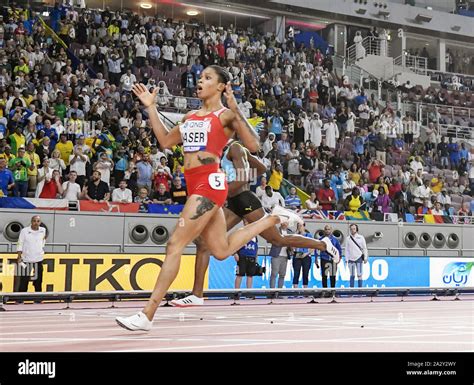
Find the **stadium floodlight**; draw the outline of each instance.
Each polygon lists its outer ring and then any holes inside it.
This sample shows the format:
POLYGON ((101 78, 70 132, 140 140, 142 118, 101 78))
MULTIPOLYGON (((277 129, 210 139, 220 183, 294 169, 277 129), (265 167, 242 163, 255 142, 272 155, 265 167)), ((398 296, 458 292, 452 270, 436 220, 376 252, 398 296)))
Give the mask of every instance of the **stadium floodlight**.
POLYGON ((151 9, 152 7, 153 6, 149 3, 140 3, 140 7, 144 9, 151 9))
POLYGON ((200 13, 198 11, 194 10, 190 10, 185 13, 189 16, 196 16, 200 13))

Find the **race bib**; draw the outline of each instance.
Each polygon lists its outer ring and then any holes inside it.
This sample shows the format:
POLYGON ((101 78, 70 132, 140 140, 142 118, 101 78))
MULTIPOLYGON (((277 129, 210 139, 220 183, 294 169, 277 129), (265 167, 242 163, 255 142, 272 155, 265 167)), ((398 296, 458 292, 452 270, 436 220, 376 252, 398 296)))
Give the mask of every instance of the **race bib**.
POLYGON ((182 137, 183 145, 184 152, 195 152, 205 150, 207 145, 208 139, 208 133, 211 128, 211 120, 188 120, 181 125, 180 129, 182 137))
POLYGON ((210 185, 212 189, 217 190, 225 190, 225 174, 223 173, 211 173, 208 178, 209 185, 210 185))

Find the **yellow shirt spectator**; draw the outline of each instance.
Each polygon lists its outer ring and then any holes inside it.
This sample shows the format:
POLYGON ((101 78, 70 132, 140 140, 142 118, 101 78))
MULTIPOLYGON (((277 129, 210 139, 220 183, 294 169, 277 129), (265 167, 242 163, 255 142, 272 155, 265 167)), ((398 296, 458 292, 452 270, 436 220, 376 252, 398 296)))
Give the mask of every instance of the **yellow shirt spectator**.
POLYGON ((268 185, 272 187, 274 191, 279 191, 283 178, 283 173, 279 171, 275 170, 273 170, 270 177, 268 184, 268 185))
POLYGON ((443 181, 437 178, 433 177, 431 181, 431 189, 434 193, 439 194, 441 191, 444 185, 443 181))
POLYGON ((255 100, 256 107, 256 111, 262 112, 263 111, 266 104, 264 100, 258 99, 255 100))
POLYGON ((108 34, 109 36, 113 36, 115 34, 119 34, 119 30, 120 31, 118 26, 111 24, 108 28, 108 34))
POLYGON ((372 191, 378 191, 379 187, 383 187, 385 192, 385 194, 389 194, 389 192, 388 185, 384 183, 385 184, 379 185, 381 184, 375 184, 374 186, 374 190, 372 191))
POLYGON ((59 150, 61 155, 61 159, 65 162, 66 166, 69 165, 69 157, 73 152, 73 144, 70 140, 65 142, 58 142, 55 147, 55 149, 59 150))
POLYGON ((38 172, 38 167, 40 164, 40 158, 38 154, 34 152, 32 153, 31 153, 27 151, 25 155, 27 157, 30 159, 31 164, 35 166, 33 170, 32 171, 29 167, 27 171, 28 176, 37 176, 38 172))

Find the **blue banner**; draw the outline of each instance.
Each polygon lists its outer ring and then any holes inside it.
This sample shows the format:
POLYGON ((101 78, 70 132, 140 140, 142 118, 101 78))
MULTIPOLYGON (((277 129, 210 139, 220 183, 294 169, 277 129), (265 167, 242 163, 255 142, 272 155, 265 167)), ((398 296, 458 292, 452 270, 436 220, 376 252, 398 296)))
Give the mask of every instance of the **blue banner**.
POLYGON ((148 213, 159 214, 180 214, 183 209, 184 205, 175 205, 153 204, 148 204, 148 213))
MULTIPOLYGON (((363 287, 419 287, 430 286, 430 257, 370 257, 368 263, 363 265, 363 287)), ((211 258, 209 269, 209 289, 217 289, 234 288, 236 261, 230 256, 227 260, 221 261, 211 258)), ((254 277, 253 284, 253 288, 270 288, 269 281, 271 269, 271 257, 260 256, 258 260, 261 265, 266 267, 266 273, 261 277, 254 277)), ((349 269, 342 261, 338 266, 336 281, 336 287, 349 287, 350 274, 349 269)), ((321 288, 321 271, 315 267, 313 257, 309 278, 309 288, 321 288)), ((286 272, 284 287, 291 288, 293 276, 292 261, 289 259, 286 272)), ((302 287, 302 280, 300 275, 299 287, 302 287)))

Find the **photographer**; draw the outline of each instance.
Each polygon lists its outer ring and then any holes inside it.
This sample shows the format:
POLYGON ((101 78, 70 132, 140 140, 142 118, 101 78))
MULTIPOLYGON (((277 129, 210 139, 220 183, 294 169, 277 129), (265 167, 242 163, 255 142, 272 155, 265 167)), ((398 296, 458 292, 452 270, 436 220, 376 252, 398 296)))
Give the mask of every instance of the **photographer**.
POLYGON ((358 225, 353 223, 350 227, 350 233, 346 241, 345 250, 345 254, 346 264, 348 265, 350 273, 350 287, 354 287, 355 279, 355 274, 357 271, 358 283, 358 287, 362 287, 363 281, 362 277, 363 275, 363 270, 362 268, 363 264, 367 263, 368 257, 368 252, 365 237, 358 233, 358 225))
POLYGON ((260 267, 257 263, 258 249, 258 241, 256 236, 255 238, 251 240, 239 250, 234 256, 237 263, 236 270, 235 287, 236 289, 240 288, 243 275, 247 277, 246 282, 246 288, 252 288, 253 282, 253 276, 261 275, 259 273, 260 267))

